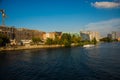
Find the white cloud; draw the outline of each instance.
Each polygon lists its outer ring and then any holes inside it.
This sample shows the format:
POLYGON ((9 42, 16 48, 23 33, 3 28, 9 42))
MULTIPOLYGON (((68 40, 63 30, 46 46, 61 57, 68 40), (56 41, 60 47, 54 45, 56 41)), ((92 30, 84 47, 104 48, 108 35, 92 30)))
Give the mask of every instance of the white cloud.
POLYGON ((120 3, 118 2, 94 2, 96 3, 91 3, 91 5, 97 8, 115 8, 120 7, 120 3))
POLYGON ((98 22, 94 23, 89 23, 89 24, 84 27, 86 27, 85 30, 96 31, 100 32, 101 36, 106 36, 107 34, 113 32, 111 31, 115 31, 120 32, 120 18, 116 19, 113 19, 105 21, 98 22))

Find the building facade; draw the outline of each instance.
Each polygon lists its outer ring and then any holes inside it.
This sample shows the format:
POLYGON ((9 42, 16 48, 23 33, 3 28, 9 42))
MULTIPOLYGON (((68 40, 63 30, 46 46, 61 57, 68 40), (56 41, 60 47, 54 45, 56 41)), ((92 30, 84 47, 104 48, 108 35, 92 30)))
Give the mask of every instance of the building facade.
POLYGON ((120 32, 117 32, 113 31, 113 32, 107 35, 107 37, 112 39, 113 40, 118 39, 119 41, 120 36, 120 32))
POLYGON ((18 28, 20 29, 17 29, 15 35, 16 35, 15 39, 18 41, 21 40, 31 40, 33 38, 38 38, 43 39, 43 34, 44 36, 45 32, 36 30, 32 30, 23 28, 18 28))
POLYGON ((80 31, 80 37, 81 35, 83 42, 84 40, 91 41, 94 39, 95 38, 98 42, 100 38, 100 34, 98 32, 88 31, 80 31))
POLYGON ((32 39, 32 35, 33 33, 28 29, 20 28, 18 29, 17 29, 15 33, 16 37, 15 36, 16 41, 20 42, 22 40, 28 40, 32 39))
POLYGON ((54 40, 56 36, 59 38, 61 38, 62 34, 62 32, 48 32, 49 33, 46 33, 43 35, 43 39, 46 40, 48 38, 50 38, 54 40))
POLYGON ((21 40, 32 40, 33 36, 35 38, 37 38, 43 39, 43 34, 45 34, 45 32, 36 30, 32 30, 23 28, 17 28, 4 26, 0 26, 0 33, 6 35, 12 42, 12 40, 16 40, 17 42, 21 42, 21 40))
POLYGON ((16 28, 12 27, 0 26, 0 33, 7 36, 8 38, 12 40, 13 39, 16 37, 15 34, 16 28))

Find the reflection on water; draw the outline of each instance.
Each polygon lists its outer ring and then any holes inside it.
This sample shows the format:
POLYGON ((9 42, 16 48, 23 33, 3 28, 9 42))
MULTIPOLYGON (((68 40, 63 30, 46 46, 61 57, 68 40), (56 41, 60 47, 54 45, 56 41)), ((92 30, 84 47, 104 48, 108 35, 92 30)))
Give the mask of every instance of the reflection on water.
POLYGON ((43 49, 28 50, 14 51, 10 51, 0 52, 0 80, 116 80, 120 79, 120 57, 119 59, 120 53, 119 54, 120 48, 120 43, 103 43, 101 44, 91 48, 74 47, 70 48, 61 48, 43 49))

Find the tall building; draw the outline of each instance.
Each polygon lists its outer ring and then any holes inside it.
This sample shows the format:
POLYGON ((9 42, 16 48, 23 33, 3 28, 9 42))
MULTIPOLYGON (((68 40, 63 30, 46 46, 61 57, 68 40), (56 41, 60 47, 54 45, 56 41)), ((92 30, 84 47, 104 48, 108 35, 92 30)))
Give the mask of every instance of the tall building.
POLYGON ((12 40, 13 38, 14 40, 16 36, 15 35, 16 28, 12 27, 2 26, 0 26, 0 33, 5 35, 12 40))
POLYGON ((18 42, 22 40, 28 40, 32 39, 32 33, 29 29, 19 28, 18 28, 15 33, 16 37, 15 38, 18 42))
POLYGON ((83 41, 86 40, 91 41, 95 38, 98 42, 100 38, 100 34, 98 32, 88 31, 80 31, 80 35, 81 35, 83 41))
POLYGON ((32 30, 23 28, 18 28, 20 29, 17 29, 15 33, 16 37, 14 38, 18 41, 23 40, 30 40, 34 37, 43 39, 43 34, 46 32, 36 30, 32 30))
POLYGON ((120 38, 120 32, 117 32, 113 31, 113 32, 107 35, 107 37, 111 38, 113 40, 120 38))
POLYGON ((6 35, 10 40, 14 40, 14 39, 18 42, 20 42, 22 40, 30 40, 34 37, 43 39, 43 34, 45 34, 45 32, 36 30, 32 30, 23 28, 17 28, 4 26, 0 26, 0 33, 6 35))

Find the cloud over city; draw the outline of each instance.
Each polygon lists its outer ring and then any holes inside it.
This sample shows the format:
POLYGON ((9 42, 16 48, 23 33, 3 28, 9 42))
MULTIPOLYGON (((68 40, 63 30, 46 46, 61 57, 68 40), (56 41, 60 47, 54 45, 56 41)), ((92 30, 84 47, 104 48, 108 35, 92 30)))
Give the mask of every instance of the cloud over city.
POLYGON ((116 19, 113 19, 105 21, 97 22, 93 23, 89 23, 89 24, 84 27, 86 27, 85 30, 97 31, 101 33, 102 36, 107 36, 105 35, 113 31, 119 31, 120 33, 120 18, 116 19))
POLYGON ((104 1, 106 2, 99 2, 91 3, 91 5, 97 8, 116 8, 120 7, 120 3, 118 2, 110 2, 104 1))

